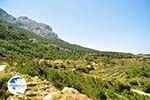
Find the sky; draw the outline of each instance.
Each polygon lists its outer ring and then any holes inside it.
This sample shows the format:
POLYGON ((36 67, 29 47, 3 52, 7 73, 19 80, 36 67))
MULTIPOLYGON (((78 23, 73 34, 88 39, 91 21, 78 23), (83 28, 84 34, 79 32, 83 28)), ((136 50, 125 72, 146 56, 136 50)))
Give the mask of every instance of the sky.
POLYGON ((6 11, 10 14, 16 17, 22 16, 26 16, 39 22, 42 22, 50 25, 60 38, 64 40, 73 44, 77 44, 82 46, 91 48, 96 49, 102 51, 110 51, 125 52, 136 53, 134 54, 141 53, 150 53, 150 0, 0 0, 0 7, 6 11))

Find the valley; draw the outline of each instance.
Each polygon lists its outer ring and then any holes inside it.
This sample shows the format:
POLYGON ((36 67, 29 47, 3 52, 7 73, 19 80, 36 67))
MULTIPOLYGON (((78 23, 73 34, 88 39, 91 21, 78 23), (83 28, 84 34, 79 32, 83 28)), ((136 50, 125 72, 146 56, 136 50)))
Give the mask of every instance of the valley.
MULTIPOLYGON (((13 18, 9 16, 7 20, 1 14, 0 27, 0 65, 6 65, 6 66, 3 72, 0 72, 0 100, 25 100, 26 97, 29 100, 34 100, 28 96, 44 95, 42 93, 46 92, 45 96, 49 94, 52 94, 56 96, 54 100, 150 100, 150 56, 144 54, 136 55, 131 53, 115 52, 111 52, 99 51, 83 47, 65 42, 65 41, 55 37, 56 35, 51 36, 47 38, 38 34, 33 33, 33 31, 26 30, 10 22, 13 18), (36 85, 33 89, 35 88, 36 91, 20 96, 14 96, 7 90, 7 83, 11 76, 15 75, 17 74, 21 75, 30 83, 34 83, 31 85, 36 85), (55 91, 48 91, 44 90, 45 86, 49 90, 52 86, 55 91), (47 82, 39 85, 37 81, 43 82, 47 82), (37 90, 41 88, 41 90, 37 90), (76 97, 70 97, 75 96, 76 97)), ((36 100, 40 100, 42 99, 34 98, 36 100)))

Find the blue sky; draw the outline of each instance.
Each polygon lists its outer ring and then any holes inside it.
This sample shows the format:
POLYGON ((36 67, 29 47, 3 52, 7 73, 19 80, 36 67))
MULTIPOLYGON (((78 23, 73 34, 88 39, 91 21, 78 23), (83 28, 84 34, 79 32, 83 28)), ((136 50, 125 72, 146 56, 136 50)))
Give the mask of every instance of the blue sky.
POLYGON ((144 53, 150 53, 150 44, 149 46, 150 40, 150 0, 0 0, 0 7, 7 11, 9 13, 16 17, 23 16, 27 16, 39 22, 42 22, 52 26, 54 31, 58 34, 60 38, 74 44, 78 44, 87 47, 103 51, 117 51, 121 52, 144 53))

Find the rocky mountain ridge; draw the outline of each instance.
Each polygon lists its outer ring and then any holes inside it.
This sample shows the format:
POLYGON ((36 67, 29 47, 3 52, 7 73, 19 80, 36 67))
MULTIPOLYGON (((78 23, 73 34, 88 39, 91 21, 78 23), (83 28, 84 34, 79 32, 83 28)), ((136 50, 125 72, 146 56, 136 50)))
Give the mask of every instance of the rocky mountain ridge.
POLYGON ((52 27, 43 23, 39 23, 25 16, 23 16, 16 18, 9 14, 7 12, 0 8, 0 20, 2 20, 10 23, 20 28, 22 28, 29 31, 34 32, 36 34, 41 36, 45 38, 58 38, 57 34, 54 32, 53 33, 52 27))

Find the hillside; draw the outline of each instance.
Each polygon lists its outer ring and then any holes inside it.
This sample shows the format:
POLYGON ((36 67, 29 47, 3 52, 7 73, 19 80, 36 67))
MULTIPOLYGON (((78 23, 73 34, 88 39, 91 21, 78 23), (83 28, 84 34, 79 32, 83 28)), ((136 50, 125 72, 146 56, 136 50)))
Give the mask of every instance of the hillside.
MULTIPOLYGON (((59 59, 57 58, 63 59, 74 58, 74 59, 87 53, 91 53, 98 52, 95 50, 89 49, 74 45, 68 43, 63 41, 63 40, 51 38, 52 39, 46 39, 39 36, 31 32, 21 29, 17 28, 12 25, 2 21, 0 21, 0 37, 1 41, 0 41, 2 45, 0 46, 2 47, 1 54, 6 54, 1 56, 7 56, 7 50, 9 50, 9 53, 13 53, 17 55, 17 54, 21 53, 21 55, 25 55, 26 52, 30 52, 30 53, 32 56, 32 58, 38 58, 43 59, 41 58, 48 59, 59 59), (56 55, 53 53, 57 53, 56 55), (63 57, 60 56, 64 55, 63 56, 63 57), (5 48, 6 50, 3 49, 5 48), (42 52, 44 51, 45 53, 42 52), (8 44, 10 45, 7 45, 8 44), (52 56, 49 56, 50 55, 52 56)), ((31 57, 30 55, 29 57, 31 57)), ((11 57, 11 54, 10 55, 11 57)))
MULTIPOLYGON (((66 87, 71 88, 68 90, 73 90, 73 93, 85 94, 87 98, 91 98, 93 100, 149 100, 150 98, 148 95, 142 95, 150 93, 150 57, 147 55, 136 55, 129 53, 115 52, 111 52, 99 51, 71 44, 64 41, 58 38, 45 38, 32 32, 23 29, 12 24, 5 20, 0 20, 0 65, 6 64, 5 73, 0 73, 0 81, 1 85, 0 90, 0 99, 4 100, 13 97, 7 90, 7 82, 12 72, 19 73, 25 77, 29 76, 27 77, 32 80, 29 81, 36 82, 33 77, 39 77, 36 79, 41 81, 45 80, 51 83, 47 86, 55 86, 56 90, 60 92, 66 87), (141 91, 143 92, 136 92, 141 91)), ((63 96, 61 100, 67 100, 63 96)), ((67 97, 70 91, 65 94, 67 97)), ((9 19, 12 19, 11 15, 9 19)), ((29 99, 32 100, 32 98, 29 99)))
MULTIPOLYGON (((52 87, 52 83, 51 83, 46 80, 42 80, 37 77, 38 76, 32 77, 26 74, 21 74, 17 72, 13 71, 9 72, 8 71, 3 73, 3 78, 1 74, 0 76, 0 82, 2 83, 6 81, 8 81, 8 80, 10 77, 15 75, 19 75, 23 76, 27 83, 27 88, 24 94, 19 96, 11 95, 10 94, 8 90, 5 91, 5 94, 1 95, 0 100, 2 99, 7 100, 5 99, 10 100, 71 100, 69 99, 74 100, 92 100, 89 98, 84 94, 82 94, 76 90, 72 88, 66 87, 64 89, 60 90, 56 89, 53 85, 52 87)), ((6 85, 3 85, 3 89, 5 88, 6 90, 6 85)), ((2 93, 2 89, 0 92, 1 93, 2 93)))
MULTIPOLYGON (((66 43, 66 44, 57 40, 52 39, 47 40, 33 33, 14 27, 6 22, 1 21, 0 24, 0 52, 1 60, 6 62, 10 65, 5 71, 13 70, 15 66, 16 71, 23 74, 27 74, 31 76, 37 76, 42 79, 46 79, 50 81, 57 88, 61 90, 66 86, 74 88, 90 97, 95 100, 99 98, 107 99, 114 98, 118 99, 122 98, 132 98, 133 100, 137 98, 148 98, 147 96, 143 96, 132 92, 129 90, 132 88, 143 90, 149 92, 149 81, 150 77, 149 73, 150 69, 149 70, 150 59, 148 58, 141 57, 130 54, 122 53, 104 52, 100 52, 89 49, 84 48, 66 43)), ((1 95, 4 95, 3 91, 1 95)))

